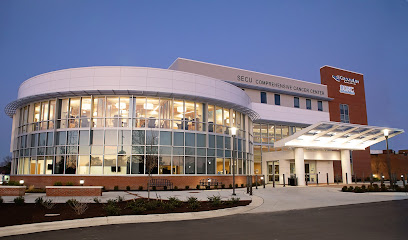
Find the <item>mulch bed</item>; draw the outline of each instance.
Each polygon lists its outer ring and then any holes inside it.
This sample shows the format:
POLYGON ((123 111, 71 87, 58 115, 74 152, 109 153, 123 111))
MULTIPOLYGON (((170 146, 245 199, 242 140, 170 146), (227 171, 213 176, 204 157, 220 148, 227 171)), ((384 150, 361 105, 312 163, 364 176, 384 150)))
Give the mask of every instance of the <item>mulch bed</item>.
MULTIPOLYGON (((26 203, 23 205, 17 205, 13 203, 4 203, 0 205, 0 227, 23 224, 46 222, 65 220, 79 219, 97 217, 102 217, 107 216, 106 212, 103 208, 105 204, 99 203, 89 203, 88 208, 83 215, 77 215, 73 209, 67 203, 58 203, 51 209, 47 209, 40 204, 26 203), (45 216, 45 214, 61 214, 57 216, 45 216)), ((233 204, 226 204, 224 203, 216 207, 212 206, 209 202, 205 201, 200 202, 201 206, 195 210, 188 208, 188 204, 184 201, 181 206, 171 211, 166 211, 161 208, 158 208, 154 210, 147 210, 139 215, 154 214, 176 213, 189 212, 193 212, 214 210, 248 205, 251 201, 249 200, 243 200, 233 204)), ((129 208, 125 208, 128 202, 127 200, 122 202, 118 202, 117 204, 121 209, 120 215, 134 215, 129 208)))

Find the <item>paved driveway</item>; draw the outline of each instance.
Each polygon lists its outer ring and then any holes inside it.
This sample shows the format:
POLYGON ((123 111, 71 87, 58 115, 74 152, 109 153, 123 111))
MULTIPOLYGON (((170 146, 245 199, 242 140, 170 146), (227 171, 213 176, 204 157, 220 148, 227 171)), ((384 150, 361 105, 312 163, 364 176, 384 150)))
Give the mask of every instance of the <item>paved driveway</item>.
POLYGON ((113 225, 46 232, 10 237, 4 239, 28 239, 32 240, 57 239, 61 240, 68 239, 174 239, 182 240, 201 239, 246 239, 263 239, 267 240, 294 239, 328 239, 332 240, 359 239, 381 240, 404 239, 408 236, 408 200, 403 200, 332 207, 292 211, 243 214, 209 219, 171 222, 113 225))

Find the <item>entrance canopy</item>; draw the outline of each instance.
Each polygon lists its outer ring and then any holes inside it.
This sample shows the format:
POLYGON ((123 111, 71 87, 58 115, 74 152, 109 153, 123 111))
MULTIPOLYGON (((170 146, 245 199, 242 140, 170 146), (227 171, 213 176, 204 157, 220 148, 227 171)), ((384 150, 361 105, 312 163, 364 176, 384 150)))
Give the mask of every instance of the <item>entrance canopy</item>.
POLYGON ((353 124, 337 122, 319 122, 297 132, 290 136, 275 142, 274 147, 297 147, 308 148, 331 149, 363 150, 368 147, 384 140, 387 133, 389 138, 393 137, 404 132, 404 130, 400 129, 353 124))

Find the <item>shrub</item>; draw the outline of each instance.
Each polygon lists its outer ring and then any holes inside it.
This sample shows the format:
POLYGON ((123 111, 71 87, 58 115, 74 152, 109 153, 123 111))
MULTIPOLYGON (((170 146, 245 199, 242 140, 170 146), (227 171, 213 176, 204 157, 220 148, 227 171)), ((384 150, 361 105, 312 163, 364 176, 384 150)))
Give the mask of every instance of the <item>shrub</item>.
POLYGON ((130 191, 130 186, 126 186, 126 190, 129 191, 130 191))
POLYGON ((120 188, 116 185, 115 187, 114 185, 114 191, 118 191, 119 189, 120 188))
POLYGON ((168 200, 170 202, 176 207, 180 207, 182 205, 182 201, 175 197, 169 197, 168 200))
POLYGON ((117 206, 117 204, 115 200, 108 200, 108 202, 103 208, 107 215, 110 216, 119 216, 120 214, 121 209, 117 206))
POLYGON ((54 183, 54 186, 63 186, 62 182, 58 181, 54 183))
POLYGON ((140 214, 146 211, 146 208, 144 206, 140 205, 133 205, 135 206, 131 206, 130 209, 133 214, 140 214))
POLYGON ((387 191, 387 189, 385 185, 386 184, 381 184, 381 191, 387 191))
POLYGON ((77 215, 82 215, 88 208, 88 204, 86 203, 81 203, 77 201, 75 201, 70 205, 73 210, 74 210, 77 215))
POLYGON ((403 192, 404 190, 404 189, 397 185, 394 186, 395 191, 399 192, 403 192))
POLYGON ((72 186, 75 185, 71 182, 68 182, 67 181, 66 186, 72 186))
POLYGON ((351 186, 349 186, 348 189, 349 192, 351 192, 355 189, 351 186))
POLYGON ((220 205, 221 203, 221 197, 219 196, 211 196, 213 197, 208 197, 208 200, 211 205, 215 207, 220 205))
POLYGON ((51 200, 53 199, 49 199, 44 201, 43 200, 42 205, 47 209, 52 209, 55 205, 55 203, 51 200))
POLYGON ((25 201, 24 197, 20 196, 15 198, 14 199, 14 203, 17 205, 22 205, 26 202, 25 201))
POLYGON ((244 184, 241 184, 242 189, 244 186, 244 184))
POLYGON ((356 186, 354 190, 355 193, 364 193, 365 191, 360 187, 356 186))
POLYGON ((367 186, 363 185, 360 187, 364 190, 366 190, 366 187, 367 186))
POLYGON ((94 199, 93 197, 93 201, 96 203, 100 203, 101 202, 99 198, 98 197, 95 197, 94 199))
POLYGON ((178 190, 178 187, 176 186, 174 186, 174 190, 178 190))
POLYGON ((238 197, 231 197, 230 201, 234 204, 238 204, 240 200, 240 198, 238 197))
POLYGON ((379 191, 379 187, 378 184, 373 184, 374 191, 379 191))
POLYGON ((171 202, 164 202, 161 204, 161 208, 166 211, 172 211, 177 207, 171 202))
POLYGON ((143 186, 139 186, 138 188, 140 192, 141 191, 143 190, 143 186))
POLYGON ((2 197, 0 195, 0 203, 1 205, 4 201, 2 197))
POLYGON ((235 184, 235 188, 238 188, 238 184, 235 184))
POLYGON ((44 202, 43 197, 37 197, 35 200, 35 204, 42 204, 44 202))
POLYGON ((67 199, 66 204, 67 204, 71 207, 75 204, 79 202, 75 199, 73 198, 68 200, 67 199))
POLYGON ((232 184, 229 184, 229 188, 231 189, 233 187, 232 184))
POLYGON ((154 191, 156 191, 157 187, 155 186, 153 186, 152 189, 154 191))
POLYGON ((218 189, 218 185, 216 185, 215 184, 214 189, 218 189))
POLYGON ((16 181, 10 181, 5 185, 14 186, 20 186, 20 183, 16 181))
POLYGON ((146 209, 150 210, 154 210, 158 208, 159 206, 160 208, 160 202, 156 200, 151 200, 149 201, 148 201, 145 203, 146 209))
POLYGON ((188 190, 189 188, 189 186, 185 186, 185 189, 188 190))
POLYGON ((32 188, 30 189, 30 188, 28 189, 24 192, 29 193, 45 193, 46 191, 45 189, 37 188, 32 188))
POLYGON ((374 190, 374 187, 370 186, 369 186, 366 191, 371 192, 375 191, 374 190))
POLYGON ((198 183, 196 186, 197 191, 198 190, 200 189, 200 185, 198 183))
POLYGON ((347 186, 343 186, 342 188, 342 192, 347 192, 348 190, 347 186))
POLYGON ((192 197, 190 197, 187 199, 188 207, 189 208, 193 210, 194 210, 198 209, 201 205, 199 201, 198 202, 197 198, 190 196, 192 197))
POLYGON ((205 185, 205 189, 209 190, 210 188, 211 187, 207 185, 206 187, 205 185))
POLYGON ((221 187, 223 190, 225 188, 225 184, 222 184, 221 187))
POLYGON ((166 190, 167 190, 167 186, 163 186, 163 189, 166 190))

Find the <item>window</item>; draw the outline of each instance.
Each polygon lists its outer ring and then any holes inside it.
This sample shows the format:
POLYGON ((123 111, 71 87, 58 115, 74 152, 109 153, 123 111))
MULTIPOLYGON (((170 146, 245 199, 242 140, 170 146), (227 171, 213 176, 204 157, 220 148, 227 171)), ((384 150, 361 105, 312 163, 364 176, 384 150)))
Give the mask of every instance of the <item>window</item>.
POLYGON ((318 111, 323 111, 323 108, 322 101, 318 101, 318 111))
POLYGON ((311 99, 306 99, 306 109, 312 110, 310 109, 312 109, 311 104, 311 99))
POLYGON ((280 95, 279 94, 275 94, 274 96, 275 100, 275 105, 280 105, 280 95))
POLYGON ((266 92, 262 92, 260 93, 261 95, 261 103, 265 103, 266 105, 267 101, 267 97, 266 92))
POLYGON ((349 108, 347 104, 340 104, 340 121, 345 123, 349 123, 350 122, 349 117, 349 108))
POLYGON ((299 108, 300 106, 299 102, 299 98, 298 97, 294 97, 294 106, 295 108, 299 108))

